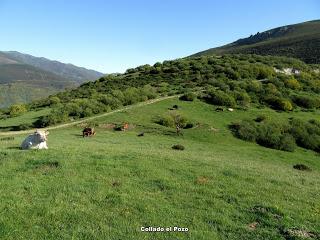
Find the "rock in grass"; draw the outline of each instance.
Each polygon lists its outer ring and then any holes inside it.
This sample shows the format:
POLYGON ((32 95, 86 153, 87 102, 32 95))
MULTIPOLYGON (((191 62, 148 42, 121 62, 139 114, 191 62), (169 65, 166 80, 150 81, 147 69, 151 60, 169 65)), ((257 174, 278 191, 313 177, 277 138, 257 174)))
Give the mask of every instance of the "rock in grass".
POLYGON ((303 164, 297 164, 293 166, 294 169, 304 171, 312 171, 310 170, 312 169, 307 166, 303 164))
POLYGON ((177 150, 181 150, 182 151, 186 148, 182 145, 178 144, 177 145, 173 145, 172 148, 172 149, 177 150))

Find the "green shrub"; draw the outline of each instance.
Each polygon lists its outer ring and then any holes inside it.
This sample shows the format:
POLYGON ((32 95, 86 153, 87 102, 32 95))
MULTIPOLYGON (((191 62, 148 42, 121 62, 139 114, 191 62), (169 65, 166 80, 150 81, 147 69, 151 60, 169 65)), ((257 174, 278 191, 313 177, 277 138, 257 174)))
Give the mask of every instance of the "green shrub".
POLYGON ((261 122, 271 119, 266 115, 260 115, 256 117, 255 122, 261 122))
POLYGON ((256 125, 253 121, 243 121, 240 123, 233 123, 231 126, 231 128, 236 136, 241 139, 248 141, 255 142, 258 136, 256 125))
POLYGON ((53 97, 49 97, 49 104, 50 106, 60 104, 58 103, 62 103, 61 102, 60 98, 56 96, 51 96, 53 97))
POLYGON ((320 99, 315 97, 307 96, 297 95, 295 95, 291 97, 293 102, 297 105, 301 107, 309 109, 318 108, 320 107, 320 99))
POLYGON ((297 164, 293 166, 293 168, 298 170, 305 171, 312 171, 310 170, 312 169, 307 166, 303 164, 297 164))
POLYGON ((9 109, 9 113, 10 117, 15 117, 21 115, 26 112, 27 112, 27 109, 26 105, 22 104, 16 104, 12 105, 9 109))
POLYGON ((191 93, 187 93, 179 97, 181 98, 178 99, 185 101, 193 101, 195 98, 196 97, 195 94, 190 92, 191 93))
MULTIPOLYGON (((239 138, 247 141, 256 142, 260 145, 266 147, 286 151, 292 152, 296 147, 295 139, 290 133, 290 126, 287 124, 280 124, 276 122, 270 121, 264 122, 266 121, 261 121, 257 123, 251 120, 244 120, 239 123, 231 125, 231 128, 235 136, 239 138)), ((261 119, 265 119, 262 116, 261 119)))
POLYGON ((274 109, 284 111, 290 111, 294 108, 293 107, 291 103, 290 100, 277 97, 278 96, 269 96, 264 100, 274 109))
POLYGON ((294 137, 291 135, 287 133, 285 133, 280 137, 279 146, 278 144, 278 149, 280 150, 292 152, 294 151, 296 147, 296 143, 294 137))
POLYGON ((177 150, 181 150, 182 151, 186 148, 182 145, 178 144, 177 145, 173 145, 172 148, 172 149, 177 150))
MULTIPOLYGON (((296 139, 297 144, 301 147, 319 152, 320 150, 320 126, 309 122, 305 122, 301 120, 297 119, 293 119, 290 124, 291 124, 291 132, 292 136, 296 139)), ((313 122, 315 121, 310 121, 313 122)))
POLYGON ((230 95, 220 90, 212 90, 208 91, 206 96, 204 98, 205 101, 212 104, 217 105, 232 107, 234 107, 236 106, 236 102, 234 98, 230 95))
POLYGON ((158 124, 166 127, 172 127, 174 126, 174 122, 171 116, 169 115, 166 115, 162 116, 156 117, 158 118, 154 121, 158 124))

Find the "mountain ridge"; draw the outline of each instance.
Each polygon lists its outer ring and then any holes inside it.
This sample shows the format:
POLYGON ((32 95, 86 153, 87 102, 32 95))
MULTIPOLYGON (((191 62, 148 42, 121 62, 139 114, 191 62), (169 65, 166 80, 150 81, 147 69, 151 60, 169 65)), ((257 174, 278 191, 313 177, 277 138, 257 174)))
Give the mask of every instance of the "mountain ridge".
POLYGON ((190 56, 196 56, 216 54, 247 54, 270 55, 292 57, 300 59, 309 64, 316 64, 320 63, 320 20, 314 20, 306 22, 283 26, 271 29, 263 32, 259 32, 246 38, 242 38, 228 44, 218 47, 202 51, 190 56))
POLYGON ((36 67, 47 71, 52 72, 65 78, 68 78, 76 81, 80 83, 80 84, 86 81, 98 79, 98 78, 103 76, 105 74, 100 72, 82 67, 79 67, 70 63, 63 63, 59 61, 55 60, 51 60, 47 58, 43 57, 36 57, 29 54, 26 54, 15 51, 2 51, 1 53, 9 59, 17 62, 22 63, 36 67))
POLYGON ((74 88, 86 82, 95 80, 105 75, 96 71, 76 66, 71 64, 67 64, 41 57, 34 57, 34 56, 13 51, 7 52, 0 51, 0 107, 6 107, 16 103, 27 103, 37 99, 44 98, 50 95, 66 89, 74 88))

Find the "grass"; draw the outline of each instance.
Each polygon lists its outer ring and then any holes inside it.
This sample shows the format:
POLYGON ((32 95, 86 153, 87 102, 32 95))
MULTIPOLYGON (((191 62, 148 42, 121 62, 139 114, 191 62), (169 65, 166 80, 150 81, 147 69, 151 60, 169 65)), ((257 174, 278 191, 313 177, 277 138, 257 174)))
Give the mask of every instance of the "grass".
POLYGON ((28 112, 20 116, 9 118, 8 118, 4 120, 0 120, 0 131, 8 131, 14 127, 18 126, 22 124, 32 125, 33 122, 37 120, 40 116, 43 116, 49 114, 50 110, 49 108, 44 108, 37 111, 34 111, 28 112))
POLYGON ((164 101, 117 113, 94 120, 95 125, 113 123, 129 122, 136 128, 125 132, 118 132, 102 127, 95 127, 97 136, 82 139, 80 126, 54 130, 50 132, 47 151, 22 151, 17 148, 25 136, 15 136, 14 140, 0 141, 0 152, 0 239, 7 239, 198 239, 284 239, 290 237, 297 239, 294 233, 307 232, 312 237, 320 228, 320 165, 319 156, 314 152, 299 148, 293 153, 269 149, 234 138, 228 129, 230 122, 263 114, 283 120, 293 116, 305 119, 318 118, 320 112, 290 113, 279 113, 269 109, 254 109, 247 111, 215 112, 213 106, 198 101, 192 102, 183 102, 176 99, 169 99, 164 101), (175 104, 179 105, 180 112, 194 123, 198 123, 197 127, 183 131, 184 135, 177 137, 172 129, 157 125, 153 120, 155 116, 164 114, 175 104), (140 227, 148 226, 165 227, 173 226, 187 227, 189 232, 146 233, 140 231, 140 227), (305 164, 313 171, 298 171, 292 167, 296 164, 305 164), (178 143, 186 147, 184 151, 175 151, 170 148, 178 143), (136 137, 141 130, 146 134, 142 137, 136 137))

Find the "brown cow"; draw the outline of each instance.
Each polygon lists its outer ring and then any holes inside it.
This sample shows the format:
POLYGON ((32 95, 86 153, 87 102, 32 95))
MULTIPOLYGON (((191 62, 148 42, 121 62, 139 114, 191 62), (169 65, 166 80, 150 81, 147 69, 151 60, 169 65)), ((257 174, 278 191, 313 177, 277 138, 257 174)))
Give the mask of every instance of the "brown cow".
POLYGON ((83 138, 84 137, 94 136, 96 133, 94 129, 95 128, 90 128, 89 127, 85 128, 82 132, 83 134, 83 138))
POLYGON ((121 129, 123 131, 125 131, 129 129, 129 124, 128 123, 124 123, 121 129))

